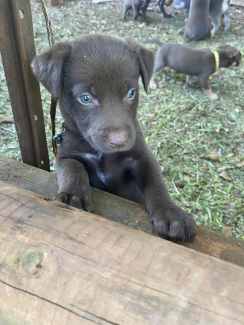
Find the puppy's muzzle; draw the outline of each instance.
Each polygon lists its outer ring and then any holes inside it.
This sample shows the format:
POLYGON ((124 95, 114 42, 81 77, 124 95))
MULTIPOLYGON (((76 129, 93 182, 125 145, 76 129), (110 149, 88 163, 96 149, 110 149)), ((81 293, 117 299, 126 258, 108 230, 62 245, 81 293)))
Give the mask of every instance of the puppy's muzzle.
POLYGON ((107 144, 108 145, 115 148, 118 147, 122 147, 126 145, 128 141, 129 137, 129 132, 127 129, 117 128, 111 128, 107 129, 103 129, 99 132, 107 144))

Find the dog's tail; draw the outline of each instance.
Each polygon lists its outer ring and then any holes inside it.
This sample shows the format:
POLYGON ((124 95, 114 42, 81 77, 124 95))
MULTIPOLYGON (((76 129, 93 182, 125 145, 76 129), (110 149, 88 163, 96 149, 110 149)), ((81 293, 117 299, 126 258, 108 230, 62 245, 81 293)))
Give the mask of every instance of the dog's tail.
POLYGON ((159 46, 159 48, 155 50, 154 65, 153 73, 155 73, 163 69, 165 65, 164 62, 164 55, 163 46, 167 43, 163 42, 162 43, 159 39, 153 38, 149 38, 151 39, 147 39, 143 42, 146 44, 155 44, 159 46))
POLYGON ((156 52, 154 60, 154 67, 153 72, 154 74, 162 70, 163 70, 166 65, 165 64, 165 47, 161 46, 156 52))

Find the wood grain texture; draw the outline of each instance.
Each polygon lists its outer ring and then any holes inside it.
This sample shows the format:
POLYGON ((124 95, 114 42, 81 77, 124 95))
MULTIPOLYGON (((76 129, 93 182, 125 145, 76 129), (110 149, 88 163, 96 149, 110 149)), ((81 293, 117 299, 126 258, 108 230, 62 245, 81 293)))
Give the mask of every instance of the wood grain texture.
MULTIPOLYGON (((9 184, 16 185, 21 188, 29 190, 39 194, 50 200, 54 199, 57 191, 56 178, 54 173, 50 173, 24 164, 12 159, 2 158, 0 156, 0 180, 8 182, 9 184)), ((99 215, 111 220, 123 223, 133 228, 140 229, 151 234, 151 226, 147 214, 143 208, 135 203, 96 189, 93 189, 92 193, 94 205, 94 212, 99 215)), ((230 238, 226 238, 223 234, 210 231, 209 229, 199 226, 197 236, 193 243, 184 244, 185 246, 198 251, 233 263, 244 267, 244 241, 237 241, 230 238)))
POLYGON ((49 170, 49 161, 46 140, 41 99, 39 84, 32 74, 30 64, 35 54, 34 40, 30 2, 29 0, 0 0, 0 48, 6 79, 10 97, 16 128, 20 145, 21 153, 23 161, 27 163, 44 169, 49 170))
POLYGON ((235 325, 244 323, 244 269, 144 233, 73 208, 67 209, 61 204, 46 201, 35 194, 0 182, 0 324, 48 325, 79 324, 172 325, 176 324, 185 325, 197 324, 208 325, 235 325))

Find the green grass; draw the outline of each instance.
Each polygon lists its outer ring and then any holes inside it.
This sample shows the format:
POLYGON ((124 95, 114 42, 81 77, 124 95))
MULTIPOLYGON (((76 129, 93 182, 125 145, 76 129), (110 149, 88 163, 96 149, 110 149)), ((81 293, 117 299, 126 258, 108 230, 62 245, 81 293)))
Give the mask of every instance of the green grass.
MULTIPOLYGON (((207 225, 214 229, 222 230, 231 229, 233 235, 238 238, 244 239, 244 69, 243 64, 238 68, 219 70, 212 79, 213 90, 219 95, 219 100, 212 102, 197 89, 191 89, 185 86, 184 77, 168 71, 167 75, 162 73, 158 75, 159 87, 146 95, 141 88, 139 116, 147 141, 160 162, 165 179, 172 197, 195 215, 198 223, 207 225)), ((150 48, 155 50, 156 46, 147 41, 153 37, 165 42, 185 42, 177 32, 183 25, 184 18, 182 14, 170 20, 162 20, 159 14, 149 13, 149 23, 129 21, 125 23, 121 20, 119 4, 91 5, 90 1, 69 1, 65 7, 59 9, 51 8, 49 12, 53 25, 56 41, 76 38, 86 33, 104 33, 116 36, 133 38, 150 48)), ((244 55, 244 11, 239 11, 232 8, 232 26, 230 31, 226 33, 220 33, 208 42, 192 43, 193 47, 209 47, 213 49, 222 44, 228 44, 238 47, 244 55)), ((0 153, 10 157, 21 158, 15 133, 14 126, 3 124, 0 127, 0 153)), ((33 0, 32 5, 36 45, 38 53, 48 47, 45 23, 38 2, 33 0)), ((10 114, 10 106, 2 68, 0 65, 0 118, 10 114)), ((42 90, 42 95, 48 136, 50 140, 49 106, 50 98, 46 91, 42 90)), ((57 120, 61 123, 60 115, 57 120)))

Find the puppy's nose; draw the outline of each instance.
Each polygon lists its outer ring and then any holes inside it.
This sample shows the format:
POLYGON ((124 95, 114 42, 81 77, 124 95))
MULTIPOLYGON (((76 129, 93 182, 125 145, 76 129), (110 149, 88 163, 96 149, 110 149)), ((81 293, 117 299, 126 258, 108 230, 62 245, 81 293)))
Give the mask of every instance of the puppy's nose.
POLYGON ((124 144, 128 139, 128 132, 126 130, 120 129, 113 129, 115 130, 111 130, 108 134, 108 142, 112 145, 119 146, 124 144))

